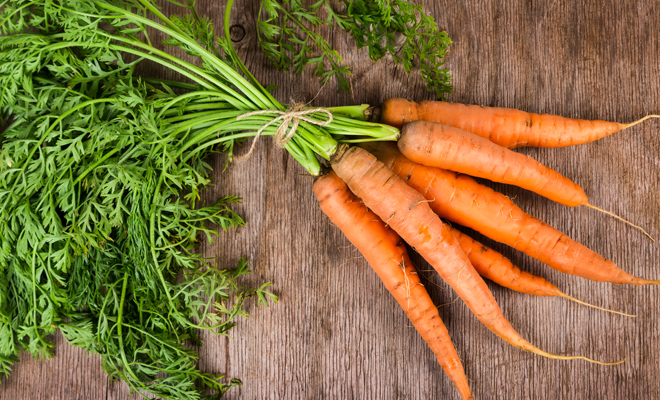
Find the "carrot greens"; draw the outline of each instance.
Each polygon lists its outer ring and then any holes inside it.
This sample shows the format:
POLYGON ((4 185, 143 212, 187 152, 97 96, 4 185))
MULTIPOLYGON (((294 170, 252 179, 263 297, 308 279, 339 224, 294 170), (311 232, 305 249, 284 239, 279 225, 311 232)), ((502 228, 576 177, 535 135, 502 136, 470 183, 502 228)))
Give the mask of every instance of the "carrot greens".
MULTIPOLYGON (((3 3, 0 13, 0 105, 3 127, 0 140, 0 371, 6 375, 24 350, 35 356, 51 357, 54 346, 48 337, 59 329, 69 343, 101 356, 103 369, 139 393, 174 399, 216 398, 239 381, 222 382, 220 376, 200 372, 196 365, 197 354, 186 345, 199 343, 199 330, 226 336, 236 317, 246 317, 245 301, 254 296, 263 306, 276 299, 266 283, 251 287, 240 286, 241 277, 249 272, 247 261, 242 258, 235 269, 222 269, 196 252, 201 235, 211 239, 218 231, 241 227, 245 222, 230 207, 241 200, 229 194, 210 205, 199 204, 201 191, 211 183, 210 166, 204 160, 213 152, 225 152, 229 163, 237 146, 290 107, 277 101, 248 71, 227 39, 232 0, 228 1, 224 35, 217 36, 210 21, 197 15, 193 1, 179 5, 184 12, 167 18, 152 0, 19 0, 3 3), (145 61, 173 71, 180 81, 141 78, 135 68, 145 61), (179 47, 197 59, 193 62, 179 58, 154 43, 155 32, 165 37, 165 45, 179 47), (243 117, 254 110, 263 113, 243 117)), ((367 106, 328 108, 333 122, 321 127, 329 118, 326 112, 311 112, 282 146, 311 174, 317 175, 321 166, 317 157, 329 160, 340 142, 397 139, 399 129, 358 119, 367 106)), ((261 135, 275 135, 281 121, 265 128, 261 135)))
POLYGON ((320 77, 324 84, 336 76, 339 91, 351 92, 348 77, 351 73, 349 67, 344 65, 342 57, 323 36, 313 29, 323 25, 338 28, 350 34, 355 42, 357 49, 367 47, 369 56, 374 62, 388 54, 395 63, 402 65, 406 73, 410 74, 414 66, 418 67, 429 91, 433 90, 438 98, 444 100, 446 95, 452 92, 451 77, 444 61, 452 42, 447 33, 439 28, 434 18, 424 13, 421 6, 402 0, 341 0, 337 11, 328 0, 319 0, 308 7, 303 6, 301 0, 261 0, 257 26, 258 39, 262 51, 276 67, 287 71, 292 68, 299 75, 308 64, 314 66, 314 75, 320 77))

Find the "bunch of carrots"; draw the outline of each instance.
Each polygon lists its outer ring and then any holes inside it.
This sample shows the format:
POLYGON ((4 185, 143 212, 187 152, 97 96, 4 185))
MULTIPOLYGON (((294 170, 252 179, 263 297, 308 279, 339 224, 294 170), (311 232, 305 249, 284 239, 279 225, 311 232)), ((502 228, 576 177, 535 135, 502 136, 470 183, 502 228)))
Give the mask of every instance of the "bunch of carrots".
POLYGON ((522 146, 561 147, 590 142, 604 137, 654 116, 648 116, 630 124, 572 119, 547 114, 541 115, 516 110, 428 101, 417 103, 402 99, 389 99, 373 115, 382 122, 402 129, 398 144, 370 142, 350 147, 344 144, 330 161, 331 167, 315 180, 313 188, 323 211, 359 250, 379 276, 433 352, 463 399, 473 399, 461 361, 435 306, 420 280, 406 250, 405 242, 420 254, 457 293, 477 318, 496 335, 518 348, 553 359, 566 360, 580 359, 604 365, 615 365, 624 361, 608 363, 577 356, 558 356, 543 351, 521 337, 505 317, 482 277, 513 290, 539 296, 559 296, 585 304, 565 294, 545 279, 520 270, 503 256, 444 223, 443 219, 468 227, 490 238, 519 250, 559 271, 596 281, 638 285, 653 285, 660 281, 643 279, 625 272, 613 263, 540 220, 525 213, 507 197, 478 182, 468 175, 522 187, 570 207, 583 205, 601 210, 589 204, 586 194, 576 183, 529 157, 510 150, 522 146))

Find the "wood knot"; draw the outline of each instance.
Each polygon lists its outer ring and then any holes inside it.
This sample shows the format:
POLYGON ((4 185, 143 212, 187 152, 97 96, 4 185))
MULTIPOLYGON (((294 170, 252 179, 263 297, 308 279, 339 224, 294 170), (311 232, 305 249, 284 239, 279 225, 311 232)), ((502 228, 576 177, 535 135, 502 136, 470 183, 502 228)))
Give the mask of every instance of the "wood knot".
POLYGON ((246 34, 246 33, 245 29, 240 25, 236 24, 231 26, 229 31, 230 33, 230 40, 235 43, 243 40, 246 34))

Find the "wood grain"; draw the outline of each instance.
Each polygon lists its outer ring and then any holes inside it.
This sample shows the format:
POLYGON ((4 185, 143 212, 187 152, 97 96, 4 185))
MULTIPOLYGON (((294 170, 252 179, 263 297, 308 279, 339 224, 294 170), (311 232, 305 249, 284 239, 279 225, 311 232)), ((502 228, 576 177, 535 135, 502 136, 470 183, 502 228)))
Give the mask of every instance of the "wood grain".
MULTIPOLYGON (((229 399, 458 399, 458 395, 428 349, 366 262, 321 212, 311 190, 312 181, 292 158, 265 139, 249 161, 235 165, 215 178, 216 187, 205 195, 209 201, 230 193, 245 198, 240 210, 248 225, 204 247, 204 254, 217 257, 224 266, 233 267, 240 256, 249 256, 254 270, 250 282, 272 281, 281 302, 267 309, 250 306, 251 317, 233 328, 235 340, 208 337, 201 351, 200 368, 242 379, 243 386, 226 394, 229 399)), ((515 108, 574 117, 627 122, 660 110, 660 9, 654 0, 624 1, 424 0, 425 5, 455 42, 447 64, 453 73, 455 90, 450 101, 515 108)), ((627 359, 623 365, 612 367, 548 360, 510 347, 481 326, 460 301, 439 309, 462 359, 476 399, 658 399, 660 367, 659 288, 614 286, 563 275, 522 254, 476 235, 478 239, 504 253, 523 269, 547 278, 568 294, 602 306, 639 315, 634 319, 608 314, 554 298, 533 298, 489 284, 506 315, 523 336, 543 349, 560 354, 579 354, 602 360, 627 359)), ((520 149, 579 183, 595 204, 643 226, 655 237, 660 237, 660 157, 660 124, 653 120, 595 143, 564 149, 520 149)), ((377 104, 391 96, 420 100, 433 98, 417 75, 408 76, 388 59, 372 64, 365 49, 356 52, 351 38, 337 30, 321 29, 352 69, 352 94, 337 94, 334 82, 323 88, 308 70, 302 77, 275 71, 258 49, 254 27, 258 0, 237 3, 232 23, 244 27, 247 35, 236 45, 247 66, 262 83, 280 85, 275 94, 280 101, 314 99, 313 105, 377 104)), ((624 224, 584 207, 570 209, 516 188, 487 183, 511 197, 527 212, 544 220, 636 275, 652 278, 659 277, 659 246, 624 224)), ((23 356, 8 379, 1 381, 0 399, 128 399, 127 386, 112 381, 101 371, 99 359, 70 346, 58 335, 55 359, 42 362, 23 356)), ((456 296, 434 273, 427 272, 427 287, 436 304, 450 303, 456 296)), ((220 25, 223 7, 210 0, 199 0, 200 10, 220 25)), ((220 157, 210 161, 219 172, 225 161, 220 157)), ((164 72, 149 68, 143 72, 162 77, 164 72)), ((416 257, 420 271, 431 269, 416 257)))

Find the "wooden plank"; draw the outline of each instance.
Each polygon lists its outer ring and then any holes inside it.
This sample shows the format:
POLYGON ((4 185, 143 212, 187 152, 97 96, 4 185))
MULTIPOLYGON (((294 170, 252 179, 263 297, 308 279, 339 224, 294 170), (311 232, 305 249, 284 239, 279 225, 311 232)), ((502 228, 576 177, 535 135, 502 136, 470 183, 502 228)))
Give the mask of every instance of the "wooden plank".
MULTIPOLYGON (((283 151, 264 138, 251 159, 216 175, 216 188, 204 196, 208 201, 230 193, 245 198, 239 209, 248 225, 203 248, 206 255, 217 256, 221 266, 234 266, 240 256, 249 256, 254 272, 248 282, 273 281, 280 303, 268 309, 250 306, 251 317, 232 330, 235 340, 207 337, 201 352, 200 368, 243 379, 244 386, 227 394, 228 399, 372 398, 385 399, 459 398, 426 346, 371 269, 336 228, 322 214, 311 191, 312 179, 283 151)), ((450 101, 519 108, 574 117, 629 121, 660 110, 660 31, 657 27, 660 11, 654 1, 527 1, 425 0, 426 5, 455 42, 447 66, 453 71, 455 91, 450 101)), ((523 269, 547 278, 571 295, 596 304, 637 314, 634 320, 578 306, 560 299, 533 298, 489 284, 508 318, 524 337, 547 351, 563 354, 579 354, 603 360, 627 359, 623 365, 612 367, 548 360, 511 348, 482 327, 460 301, 439 309, 462 358, 476 398, 526 399, 531 398, 604 398, 613 399, 656 398, 658 387, 660 339, 657 308, 659 289, 617 286, 564 276, 519 253, 476 235, 478 239, 504 253, 523 269)), ((520 149, 580 183, 594 203, 644 226, 654 237, 660 237, 660 219, 658 122, 652 121, 594 143, 567 149, 520 149)), ((388 97, 433 98, 417 75, 409 77, 389 59, 371 64, 365 48, 356 52, 351 39, 337 29, 320 31, 338 48, 352 70, 352 94, 337 93, 334 81, 323 88, 308 70, 300 77, 275 71, 258 49, 254 27, 258 0, 237 4, 232 23, 245 27, 246 37, 237 44, 241 56, 259 81, 281 86, 274 94, 281 100, 311 101, 313 105, 377 104, 388 97)), ((583 207, 570 209, 518 189, 491 184, 514 199, 524 209, 613 260, 629 272, 646 277, 657 276, 658 246, 624 224, 583 207)), ((58 334, 56 358, 40 362, 24 356, 0 388, 0 399, 129 399, 125 384, 109 382, 96 359, 66 344, 58 334)), ((434 273, 426 272, 430 281, 426 286, 437 305, 451 302, 456 296, 434 273)), ((211 1, 199 1, 201 10, 220 25, 224 8, 211 1)), ((221 172, 224 161, 221 157, 210 161, 221 172)), ((418 256, 415 260, 422 271, 431 269, 418 256)), ((148 74, 173 77, 159 70, 148 70, 148 74)))

